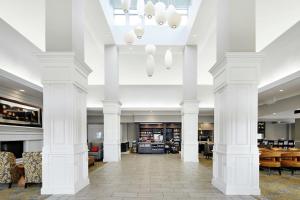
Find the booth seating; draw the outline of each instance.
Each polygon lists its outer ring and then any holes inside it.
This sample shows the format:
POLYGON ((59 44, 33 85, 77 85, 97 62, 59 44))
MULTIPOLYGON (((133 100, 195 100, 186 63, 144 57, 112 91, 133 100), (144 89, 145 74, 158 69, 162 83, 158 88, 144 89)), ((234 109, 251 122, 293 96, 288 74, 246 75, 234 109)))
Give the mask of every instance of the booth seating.
POLYGON ((260 167, 263 168, 268 169, 269 171, 269 176, 271 173, 271 169, 279 170, 278 171, 281 176, 281 152, 273 151, 261 151, 260 158, 260 167))
POLYGON ((291 170, 291 174, 294 175, 294 171, 300 169, 300 152, 290 152, 286 153, 282 153, 281 156, 282 160, 281 161, 281 166, 282 168, 286 168, 291 170))

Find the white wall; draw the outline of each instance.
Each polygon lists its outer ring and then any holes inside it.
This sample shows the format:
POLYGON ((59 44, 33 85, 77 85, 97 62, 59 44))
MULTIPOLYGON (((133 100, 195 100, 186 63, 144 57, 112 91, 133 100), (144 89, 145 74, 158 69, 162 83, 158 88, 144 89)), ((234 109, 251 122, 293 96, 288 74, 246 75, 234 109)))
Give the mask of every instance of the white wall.
POLYGON ((300 20, 300 0, 256 0, 256 35, 257 33, 256 42, 256 47, 257 51, 260 51, 297 22, 300 20))
POLYGON ((260 87, 284 77, 293 73, 300 70, 300 50, 299 52, 300 46, 299 38, 300 32, 300 20, 299 22, 271 44, 265 48, 262 52, 265 56, 262 63, 261 68, 261 74, 260 87))
POLYGON ((265 137, 266 138, 270 140, 277 140, 281 138, 288 139, 288 132, 287 125, 285 124, 273 124, 270 122, 266 122, 265 137))
POLYGON ((212 76, 209 71, 214 65, 216 62, 216 34, 215 29, 208 37, 206 43, 202 45, 198 45, 198 84, 211 85, 213 85, 213 80, 212 76))
POLYGON ((42 151, 43 145, 43 140, 27 140, 29 141, 25 141, 24 144, 24 152, 33 152, 42 151))
POLYGON ((102 142, 104 138, 104 125, 102 124, 89 124, 89 121, 87 127, 88 128, 88 132, 87 130, 88 136, 88 142, 102 142), (99 136, 99 132, 101 133, 99 136), (99 137, 100 135, 100 139, 99 137))
MULTIPOLYGON (((0 0, 0 17, 13 27, 15 29, 22 34, 35 45, 42 50, 46 49, 45 48, 45 0, 0 0)), ((3 36, 1 33, 1 39, 3 36)))
POLYGON ((88 84, 91 85, 103 85, 104 83, 104 48, 103 44, 98 42, 95 38, 91 32, 91 30, 86 30, 84 36, 85 63, 92 69, 92 73, 89 75, 88 80, 88 84))
POLYGON ((156 66, 152 77, 148 77, 146 73, 146 55, 142 49, 143 52, 133 53, 132 54, 128 53, 120 53, 119 58, 119 76, 121 85, 177 85, 182 84, 182 75, 183 57, 183 53, 173 53, 173 60, 174 66, 170 70, 166 70, 164 66, 164 55, 160 54, 155 54, 156 66))
MULTIPOLYGON (((17 76, 21 77, 26 80, 37 85, 41 86, 41 68, 38 60, 35 54, 42 52, 29 41, 11 27, 4 21, 0 18, 0 47, 1 45, 0 52, 0 68, 17 76)), ((16 15, 17 12, 13 11, 12 14, 16 15)))
MULTIPOLYGON (((120 100, 122 104, 122 108, 145 108, 145 110, 155 108, 175 108, 180 109, 180 104, 182 100, 182 85, 120 85, 120 100)), ((209 85, 198 85, 198 100, 200 101, 199 106, 201 108, 213 108, 214 104, 213 86, 209 85)), ((103 85, 94 85, 88 87, 87 107, 91 108, 96 107, 102 107, 102 102, 104 98, 103 93, 104 89, 103 85)))

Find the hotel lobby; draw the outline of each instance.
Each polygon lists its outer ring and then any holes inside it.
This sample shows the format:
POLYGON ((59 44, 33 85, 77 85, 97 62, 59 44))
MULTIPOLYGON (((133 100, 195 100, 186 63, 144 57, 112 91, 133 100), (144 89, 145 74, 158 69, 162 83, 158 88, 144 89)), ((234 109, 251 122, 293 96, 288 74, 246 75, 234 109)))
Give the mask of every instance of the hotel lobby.
POLYGON ((0 0, 0 199, 6 200, 76 200, 173 199, 221 199, 298 200, 300 195, 300 1, 295 0, 66 0, 0 0))

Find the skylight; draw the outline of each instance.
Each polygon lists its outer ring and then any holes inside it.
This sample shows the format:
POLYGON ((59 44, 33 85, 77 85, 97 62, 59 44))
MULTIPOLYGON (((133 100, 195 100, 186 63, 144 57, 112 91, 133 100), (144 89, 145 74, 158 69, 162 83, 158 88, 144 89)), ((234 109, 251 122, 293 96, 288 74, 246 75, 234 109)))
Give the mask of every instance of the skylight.
MULTIPOLYGON (((154 19, 150 19, 146 18, 142 23, 140 16, 139 18, 138 13, 136 6, 137 4, 137 0, 133 0, 131 1, 131 5, 129 13, 126 16, 124 12, 121 8, 121 0, 110 0, 111 5, 113 9, 114 23, 114 25, 119 26, 123 26, 127 25, 134 26, 140 24, 144 24, 148 26, 152 26, 157 24, 156 23, 154 19)), ((188 10, 190 5, 190 0, 161 0, 161 2, 163 2, 168 6, 169 4, 173 4, 176 8, 178 13, 182 14, 180 26, 185 26, 187 23, 188 14, 188 10)), ((160 0, 151 0, 154 4, 160 0)), ((145 4, 147 1, 149 0, 145 0, 145 4)))

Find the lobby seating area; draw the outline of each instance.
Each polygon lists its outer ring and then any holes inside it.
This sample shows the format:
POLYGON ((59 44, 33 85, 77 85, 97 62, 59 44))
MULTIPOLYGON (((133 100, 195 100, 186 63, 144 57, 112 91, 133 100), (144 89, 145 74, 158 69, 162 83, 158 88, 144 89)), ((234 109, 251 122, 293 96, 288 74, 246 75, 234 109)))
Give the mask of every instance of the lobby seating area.
POLYGON ((291 175, 294 175, 295 171, 300 170, 300 149, 296 148, 285 149, 279 148, 273 148, 269 149, 265 148, 261 148, 259 149, 260 153, 260 168, 262 169, 266 169, 268 170, 268 174, 271 175, 271 170, 275 170, 279 172, 280 176, 282 170, 287 170, 291 172, 291 175))
POLYGON ((0 200, 243 200, 300 200, 300 0, 90 0, 0 0, 0 200))

